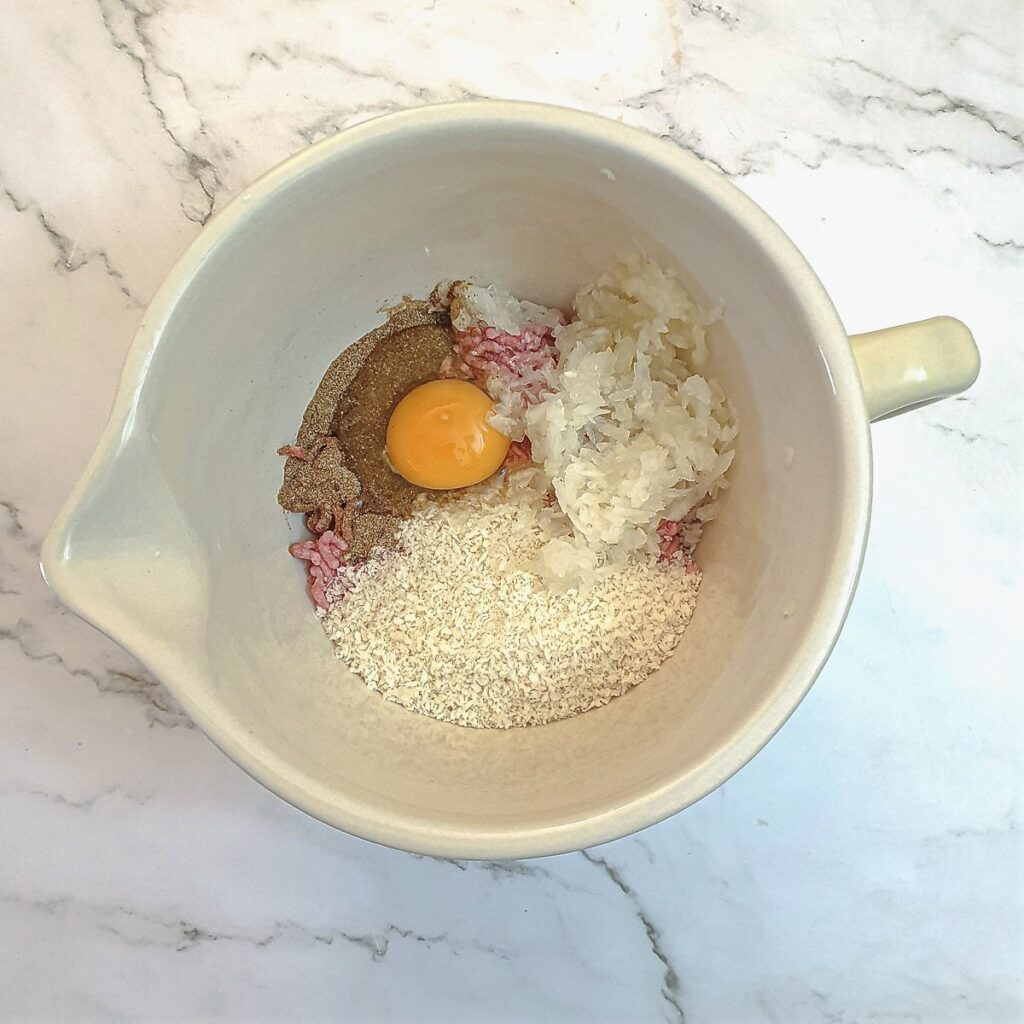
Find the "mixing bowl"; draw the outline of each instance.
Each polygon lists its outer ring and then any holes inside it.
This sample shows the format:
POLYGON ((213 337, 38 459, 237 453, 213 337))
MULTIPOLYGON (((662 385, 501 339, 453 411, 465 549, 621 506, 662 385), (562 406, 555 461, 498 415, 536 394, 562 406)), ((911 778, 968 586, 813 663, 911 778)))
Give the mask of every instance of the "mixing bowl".
POLYGON ((977 374, 977 353, 967 329, 946 317, 850 341, 820 283, 783 231, 726 179, 666 141, 581 112, 527 104, 482 102, 421 108, 364 123, 300 153, 267 174, 210 223, 178 263, 148 309, 127 360, 109 427, 44 546, 44 574, 64 602, 147 664, 209 736, 254 778, 300 808, 354 835, 419 853, 488 859, 549 854, 593 845, 638 830, 702 798, 750 759, 783 723, 809 688, 836 640, 856 583, 868 526, 871 481, 868 419, 963 389, 977 374), (305 531, 274 503, 283 468, 276 448, 290 441, 322 373, 342 348, 381 322, 380 308, 407 295, 424 296, 440 279, 471 276, 546 304, 568 307, 576 287, 620 252, 638 247, 679 268, 700 299, 724 307, 709 369, 733 397, 741 428, 731 487, 698 553, 705 575, 698 609, 678 651, 655 676, 605 707, 546 727, 485 732, 446 725, 386 703, 342 668, 312 612, 301 567, 286 550, 305 531))

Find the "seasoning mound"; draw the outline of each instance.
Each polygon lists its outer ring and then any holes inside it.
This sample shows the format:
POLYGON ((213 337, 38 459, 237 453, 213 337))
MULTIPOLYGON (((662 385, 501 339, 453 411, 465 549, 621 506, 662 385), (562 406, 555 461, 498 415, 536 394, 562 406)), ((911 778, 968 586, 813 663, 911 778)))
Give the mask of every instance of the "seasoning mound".
POLYGON ((384 459, 386 424, 395 405, 413 387, 438 376, 442 362, 451 354, 453 344, 448 313, 426 302, 407 301, 389 311, 387 321, 345 349, 329 367, 306 409, 295 443, 279 450, 287 459, 278 501, 285 510, 306 514, 310 532, 319 535, 331 529, 344 539, 353 556, 366 557, 375 547, 391 545, 400 519, 409 515, 414 501, 421 491, 391 471, 384 459))
POLYGON ((616 567, 586 591, 552 591, 530 566, 548 537, 542 518, 518 502, 487 505, 472 496, 442 505, 429 504, 400 526, 398 551, 382 553, 359 568, 343 567, 328 597, 334 599, 322 623, 340 658, 385 699, 446 722, 469 727, 504 728, 551 723, 609 703, 655 671, 675 648, 694 610, 701 575, 677 561, 616 567))

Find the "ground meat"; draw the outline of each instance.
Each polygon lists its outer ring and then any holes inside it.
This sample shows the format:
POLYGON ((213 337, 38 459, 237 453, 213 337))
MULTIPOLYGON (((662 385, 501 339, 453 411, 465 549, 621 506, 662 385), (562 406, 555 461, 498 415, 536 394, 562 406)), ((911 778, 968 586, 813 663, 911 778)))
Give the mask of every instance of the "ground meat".
POLYGON ((527 326, 517 335, 501 331, 491 326, 477 324, 466 330, 456 334, 457 351, 462 360, 479 378, 484 379, 493 373, 511 379, 531 378, 531 373, 554 367, 557 360, 553 331, 550 326, 527 326))
POLYGON ((693 559, 693 552, 697 541, 688 539, 686 534, 693 531, 697 521, 691 515, 679 521, 662 519, 657 528, 660 551, 658 561, 662 563, 676 562, 682 564, 687 572, 697 572, 697 567, 693 559))
POLYGON ((533 464, 531 441, 526 437, 521 441, 511 443, 501 469, 510 473, 533 464))
POLYGON ((346 563, 349 544, 330 530, 326 530, 313 540, 293 543, 289 548, 289 553, 297 558, 308 562, 308 582, 311 597, 317 606, 324 609, 328 608, 327 589, 334 581, 340 568, 346 563))

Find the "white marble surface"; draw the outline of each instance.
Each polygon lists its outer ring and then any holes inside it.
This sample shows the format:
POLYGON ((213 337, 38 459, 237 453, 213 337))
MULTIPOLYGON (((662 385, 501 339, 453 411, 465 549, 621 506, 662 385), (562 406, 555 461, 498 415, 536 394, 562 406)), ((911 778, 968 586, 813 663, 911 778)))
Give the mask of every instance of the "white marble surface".
POLYGON ((1017 0, 853 4, 839 0, 549 0, 545 3, 250 0, 65 0, 6 5, 0 35, 0 675, 0 1018, 7 1020, 165 1020, 863 1022, 1022 1020, 1021 621, 1010 606, 1021 599, 1021 332, 1024 321, 1024 10, 1017 0), (666 134, 722 169, 782 223, 817 266, 851 332, 948 312, 972 325, 983 353, 983 377, 967 396, 876 426, 876 508, 863 582, 839 646, 811 695, 758 760, 703 803, 647 832, 593 851, 532 863, 479 864, 431 861, 372 847, 308 819, 250 781, 188 723, 143 668, 56 604, 37 572, 38 544, 98 436, 142 306, 202 223, 252 178, 305 144, 382 111, 431 101, 482 95, 547 100, 590 109, 666 134))

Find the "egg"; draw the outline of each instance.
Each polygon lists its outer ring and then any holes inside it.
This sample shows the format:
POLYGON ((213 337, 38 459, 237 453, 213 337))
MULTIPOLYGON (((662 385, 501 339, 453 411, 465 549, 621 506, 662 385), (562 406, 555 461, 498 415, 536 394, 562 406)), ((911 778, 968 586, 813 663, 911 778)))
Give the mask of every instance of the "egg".
POLYGON ((466 487, 481 482, 498 470, 508 452, 510 440, 486 422, 494 403, 485 392, 466 380, 433 380, 415 388, 403 397, 394 410, 387 425, 386 438, 387 455, 395 471, 411 483, 427 489, 441 490, 466 487))

